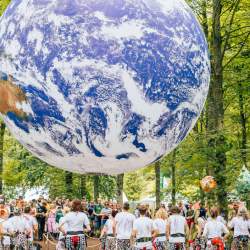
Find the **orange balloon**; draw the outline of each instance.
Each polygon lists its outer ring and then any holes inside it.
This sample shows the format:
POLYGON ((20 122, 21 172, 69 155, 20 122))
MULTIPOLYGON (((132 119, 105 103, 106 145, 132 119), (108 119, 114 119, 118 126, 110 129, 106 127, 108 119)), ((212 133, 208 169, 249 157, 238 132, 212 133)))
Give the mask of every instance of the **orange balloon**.
POLYGON ((207 176, 203 178, 200 182, 201 187, 204 192, 210 192, 214 189, 216 188, 217 184, 214 178, 215 177, 209 176, 207 176))

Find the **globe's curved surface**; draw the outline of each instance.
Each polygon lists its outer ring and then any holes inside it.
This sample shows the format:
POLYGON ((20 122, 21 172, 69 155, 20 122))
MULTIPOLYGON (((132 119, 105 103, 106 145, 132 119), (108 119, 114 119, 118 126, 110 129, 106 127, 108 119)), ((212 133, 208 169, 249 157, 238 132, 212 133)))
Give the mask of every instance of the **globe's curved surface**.
POLYGON ((101 173, 114 174, 133 170, 147 165, 155 161, 178 145, 193 127, 203 107, 209 87, 209 63, 207 45, 202 31, 196 19, 187 4, 181 0, 46 0, 13 0, 5 13, 0 20, 0 69, 1 73, 0 92, 0 109, 1 115, 15 137, 33 154, 52 165, 75 172, 101 173))

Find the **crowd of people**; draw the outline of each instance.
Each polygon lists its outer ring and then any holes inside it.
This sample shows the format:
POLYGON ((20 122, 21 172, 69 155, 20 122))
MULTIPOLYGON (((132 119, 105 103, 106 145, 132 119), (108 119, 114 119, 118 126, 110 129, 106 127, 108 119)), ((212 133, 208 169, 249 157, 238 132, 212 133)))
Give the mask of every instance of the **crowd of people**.
POLYGON ((132 210, 128 202, 122 206, 115 202, 105 201, 104 203, 100 198, 96 203, 92 201, 88 202, 85 198, 77 200, 62 199, 58 198, 52 201, 44 199, 41 195, 39 199, 26 202, 21 195, 18 199, 7 202, 3 196, 0 196, 0 231, 2 239, 1 242, 3 246, 19 246, 23 249, 29 249, 35 239, 41 241, 45 235, 57 241, 57 250, 66 249, 71 250, 75 249, 82 250, 86 249, 87 243, 87 237, 94 237, 100 239, 100 249, 107 250, 123 250, 136 249, 140 250, 191 249, 216 249, 221 250, 225 249, 225 242, 229 241, 230 235, 233 236, 231 247, 232 250, 236 250, 240 249, 249 250, 249 240, 250 222, 247 209, 243 206, 235 204, 229 215, 228 220, 222 215, 216 207, 206 208, 201 202, 197 208, 190 204, 184 204, 181 202, 176 206, 161 204, 160 208, 153 211, 148 204, 141 204, 132 210))

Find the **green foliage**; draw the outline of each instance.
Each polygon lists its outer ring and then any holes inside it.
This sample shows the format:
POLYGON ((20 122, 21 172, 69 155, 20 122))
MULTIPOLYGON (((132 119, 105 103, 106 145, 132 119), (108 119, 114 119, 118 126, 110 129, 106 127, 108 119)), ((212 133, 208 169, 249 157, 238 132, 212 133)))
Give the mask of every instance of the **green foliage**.
POLYGON ((10 0, 0 0, 0 16, 2 14, 10 2, 10 0))
POLYGON ((250 173, 247 169, 243 169, 243 170, 238 179, 236 183, 236 189, 239 196, 245 201, 250 200, 250 173))
POLYGON ((126 174, 125 177, 125 185, 124 189, 127 196, 129 200, 136 201, 140 199, 141 193, 143 189, 144 185, 143 186, 143 182, 144 184, 142 176, 137 172, 133 172, 129 174, 126 174))

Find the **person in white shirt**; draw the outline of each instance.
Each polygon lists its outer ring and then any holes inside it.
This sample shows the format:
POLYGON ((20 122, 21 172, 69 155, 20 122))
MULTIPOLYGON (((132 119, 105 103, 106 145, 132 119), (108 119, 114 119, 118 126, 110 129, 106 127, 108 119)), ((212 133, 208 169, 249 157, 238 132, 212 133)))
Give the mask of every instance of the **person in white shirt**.
POLYGON ((211 218, 205 225, 203 233, 203 237, 206 237, 207 239, 207 248, 209 249, 213 249, 218 247, 222 247, 224 245, 223 240, 223 234, 224 236, 224 240, 226 239, 229 234, 229 232, 227 228, 222 222, 217 220, 218 214, 218 209, 216 208, 212 208, 210 211, 211 218))
POLYGON ((8 250, 8 246, 9 248, 11 243, 10 239, 10 236, 9 236, 11 232, 10 233, 11 227, 11 226, 8 219, 2 219, 1 217, 0 221, 1 231, 0 231, 3 236, 2 242, 3 246, 7 248, 8 250))
POLYGON ((80 200, 73 200, 72 205, 71 212, 68 213, 59 224, 59 231, 61 231, 66 238, 66 249, 70 250, 73 249, 86 249, 86 245, 84 232, 85 233, 91 231, 89 220, 86 214, 82 212, 82 205, 80 200))
POLYGON ((17 247, 22 247, 25 249, 27 245, 27 237, 29 237, 31 233, 31 231, 30 226, 26 222, 21 214, 21 213, 20 209, 16 208, 14 210, 14 216, 9 219, 8 220, 9 225, 8 230, 11 235, 13 235, 13 244, 17 247))
POLYGON ((105 235, 106 240, 105 241, 105 249, 112 250, 116 250, 116 246, 115 231, 115 217, 118 212, 117 210, 112 210, 110 217, 106 222, 102 230, 100 237, 102 240, 105 235))
POLYGON ((25 207, 24 210, 24 214, 21 216, 23 217, 25 222, 28 226, 30 229, 30 234, 29 239, 32 243, 34 239, 34 234, 38 229, 38 224, 36 218, 30 214, 31 212, 31 208, 29 207, 25 207))
POLYGON ((238 215, 231 220, 228 225, 230 229, 233 229, 234 231, 233 250, 240 249, 241 249, 241 245, 243 250, 248 250, 248 246, 250 234, 249 235, 250 227, 250 221, 247 209, 244 207, 243 207, 238 210, 238 215))
POLYGON ((189 233, 189 228, 187 224, 186 220, 184 216, 180 215, 181 211, 178 206, 174 206, 171 210, 171 215, 168 220, 167 227, 167 237, 169 240, 169 249, 172 250, 176 249, 178 247, 179 250, 185 249, 185 238, 189 233))
POLYGON ((115 224, 117 243, 117 250, 127 250, 131 249, 131 237, 133 228, 133 224, 135 220, 135 216, 133 214, 129 213, 129 207, 130 209, 129 203, 125 202, 123 206, 123 211, 119 213, 115 216, 115 224))
POLYGON ((165 209, 164 208, 160 208, 157 212, 155 218, 153 222, 154 234, 155 241, 154 242, 156 250, 166 250, 167 248, 167 241, 166 237, 167 225, 167 213, 165 209))
POLYGON ((143 205, 142 204, 139 208, 140 215, 141 216, 134 221, 132 236, 136 239, 135 245, 135 249, 142 250, 152 250, 152 236, 154 232, 153 225, 153 220, 147 217, 146 218, 147 206, 143 205))

